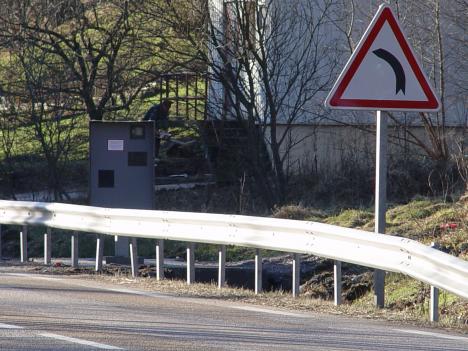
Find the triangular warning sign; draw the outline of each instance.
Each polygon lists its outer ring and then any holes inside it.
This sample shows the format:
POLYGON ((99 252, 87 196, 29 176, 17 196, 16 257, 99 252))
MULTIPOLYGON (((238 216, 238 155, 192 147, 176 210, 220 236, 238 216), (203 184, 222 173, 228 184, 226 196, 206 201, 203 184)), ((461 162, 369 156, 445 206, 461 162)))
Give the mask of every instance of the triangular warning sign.
POLYGON ((389 7, 381 6, 377 12, 325 101, 326 106, 337 109, 393 110, 410 111, 437 111, 440 105, 439 101, 430 85, 401 29, 400 25, 389 7))

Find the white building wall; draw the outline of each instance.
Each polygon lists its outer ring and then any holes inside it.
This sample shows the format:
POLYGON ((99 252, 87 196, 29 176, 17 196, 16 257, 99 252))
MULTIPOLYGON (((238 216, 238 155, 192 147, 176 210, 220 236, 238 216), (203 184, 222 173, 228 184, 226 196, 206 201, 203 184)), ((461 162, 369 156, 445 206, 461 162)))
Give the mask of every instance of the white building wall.
MULTIPOLYGON (((305 124, 292 126, 289 135, 292 144, 285 143, 281 150, 282 155, 288 152, 287 161, 284 168, 293 173, 308 172, 322 173, 339 171, 344 164, 353 163, 362 167, 374 168, 375 158, 375 129, 371 133, 355 127, 336 124, 321 125, 305 124), (302 141, 296 144, 298 140, 302 141)), ((389 126, 389 146, 388 157, 398 161, 406 157, 421 158, 427 156, 421 148, 407 141, 408 137, 404 130, 389 126)), ((468 130, 460 127, 452 127, 447 129, 448 145, 452 154, 460 155, 460 146, 464 148, 461 152, 468 158, 468 130)), ((424 128, 420 126, 410 128, 411 132, 430 146, 430 141, 424 128)), ((284 133, 285 125, 278 127, 278 134, 284 133)), ((376 125, 362 125, 361 127, 372 130, 376 125)))
POLYGON ((214 28, 209 28, 214 39, 209 41, 208 49, 211 60, 214 64, 208 68, 208 73, 210 78, 208 90, 207 103, 207 114, 209 119, 215 118, 221 118, 223 111, 224 89, 222 83, 218 80, 213 78, 217 76, 215 70, 222 70, 222 61, 218 51, 219 46, 223 44, 225 40, 224 35, 224 0, 209 0, 209 7, 211 22, 214 28))

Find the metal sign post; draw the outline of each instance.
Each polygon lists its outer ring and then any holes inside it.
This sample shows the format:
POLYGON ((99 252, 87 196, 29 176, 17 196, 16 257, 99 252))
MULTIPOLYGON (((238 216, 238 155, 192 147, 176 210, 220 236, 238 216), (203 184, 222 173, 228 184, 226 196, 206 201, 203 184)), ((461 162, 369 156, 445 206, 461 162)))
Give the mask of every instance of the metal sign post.
MULTIPOLYGON (((376 142, 375 213, 375 232, 385 234, 386 196, 387 152, 387 116, 381 114, 381 110, 404 111, 438 111, 440 107, 440 102, 423 71, 397 20, 390 7, 381 5, 327 97, 324 104, 332 109, 367 110, 377 111, 376 116, 377 133, 376 142)), ((384 307, 384 292, 385 272, 377 269, 374 274, 374 298, 376 307, 384 307)))
MULTIPOLYGON (((376 111, 376 162, 375 185, 375 233, 385 234, 386 216, 386 205, 387 161, 387 142, 388 136, 387 119, 387 115, 380 112, 382 111, 376 111)), ((384 297, 385 275, 385 271, 375 269, 374 274, 374 297, 375 307, 384 308, 384 297)))

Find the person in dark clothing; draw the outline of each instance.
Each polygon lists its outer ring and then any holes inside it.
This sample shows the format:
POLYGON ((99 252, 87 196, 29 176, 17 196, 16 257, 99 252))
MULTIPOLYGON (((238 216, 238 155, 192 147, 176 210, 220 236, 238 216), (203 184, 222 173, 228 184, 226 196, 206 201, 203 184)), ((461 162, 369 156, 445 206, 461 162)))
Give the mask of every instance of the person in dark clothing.
POLYGON ((153 105, 146 113, 143 120, 148 121, 155 121, 155 158, 157 158, 159 154, 161 139, 166 139, 170 137, 170 135, 167 131, 169 126, 169 110, 172 104, 172 102, 166 99, 159 104, 153 105))

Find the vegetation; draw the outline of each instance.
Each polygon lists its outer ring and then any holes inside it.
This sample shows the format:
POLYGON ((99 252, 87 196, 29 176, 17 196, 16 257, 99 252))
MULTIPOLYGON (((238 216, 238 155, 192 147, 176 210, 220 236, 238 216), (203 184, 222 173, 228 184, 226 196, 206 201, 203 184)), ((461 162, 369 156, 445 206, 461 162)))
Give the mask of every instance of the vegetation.
MULTIPOLYGON (((87 159, 87 120, 139 119, 158 95, 170 98, 181 97, 183 101, 176 101, 176 113, 179 108, 184 109, 187 115, 194 115, 205 107, 203 103, 193 105, 186 97, 205 90, 205 80, 191 81, 187 78, 185 86, 177 86, 178 82, 166 80, 165 74, 181 68, 176 57, 165 51, 162 38, 173 37, 172 30, 161 22, 145 15, 140 3, 125 1, 92 1, 63 0, 45 3, 40 1, 20 2, 9 2, 0 10, 0 75, 3 79, 0 89, 2 96, 0 115, 0 167, 1 191, 14 199, 15 193, 37 190, 49 190, 55 200, 67 200, 67 188, 86 183, 86 168, 82 162, 87 159), (34 166, 37 170, 37 181, 27 181, 34 166), (80 179, 73 177, 72 172, 84 176, 80 179)), ((175 130, 176 134, 188 132, 175 130)), ((190 48, 185 48, 186 53, 190 54, 190 48)))
MULTIPOLYGON (((387 233, 416 240, 428 245, 434 242, 440 250, 468 261, 468 203, 465 198, 453 203, 444 202, 439 199, 418 198, 406 204, 390 206, 387 215, 387 233)), ((401 318, 417 320, 427 320, 429 312, 429 286, 404 275, 392 273, 387 275, 385 289, 386 298, 385 305, 392 313, 396 313, 395 318, 401 318), (400 317, 396 317, 399 313, 403 313, 400 317)), ((440 299, 441 325, 448 326, 468 326, 468 305, 465 300, 442 290, 440 299)), ((370 231, 374 231, 373 209, 346 209, 330 215, 322 216, 322 222, 347 227, 358 228, 370 231)), ((276 212, 283 218, 290 218, 308 220, 316 220, 315 210, 305 208, 301 206, 286 206, 276 212)), ((351 310, 373 315, 373 294, 370 290, 370 279, 365 293, 353 299, 351 310)))
MULTIPOLYGON (((452 203, 442 201, 438 199, 418 198, 406 204, 390 206, 387 213, 387 226, 386 233, 416 240, 428 245, 434 242, 444 251, 456 256, 466 259, 468 255, 468 203, 464 200, 452 203)), ((321 211, 291 205, 278 209, 273 216, 283 218, 316 221, 345 227, 356 228, 370 231, 374 231, 374 216, 373 209, 349 209, 341 210, 335 214, 325 214, 321 211)))

